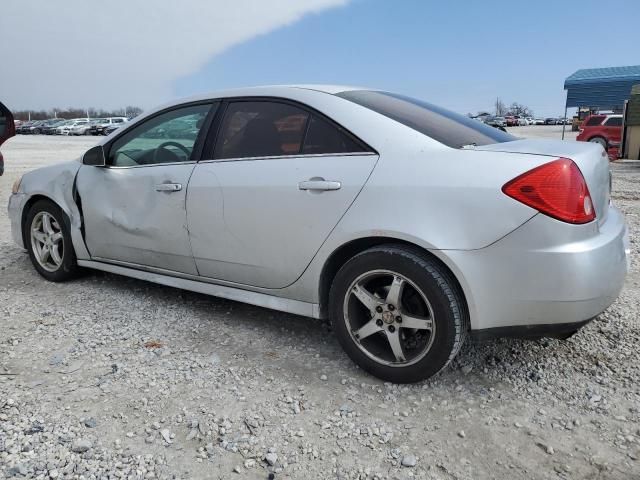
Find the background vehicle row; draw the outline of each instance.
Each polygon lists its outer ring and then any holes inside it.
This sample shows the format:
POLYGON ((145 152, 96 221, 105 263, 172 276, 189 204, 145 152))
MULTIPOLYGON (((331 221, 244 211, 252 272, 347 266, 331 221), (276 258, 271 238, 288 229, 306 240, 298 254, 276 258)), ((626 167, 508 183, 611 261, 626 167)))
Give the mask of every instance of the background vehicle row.
POLYGON ((85 118, 36 120, 23 122, 16 121, 16 134, 22 134, 68 135, 108 135, 108 130, 111 131, 129 121, 128 117, 110 117, 108 118, 101 118, 89 119, 85 118))

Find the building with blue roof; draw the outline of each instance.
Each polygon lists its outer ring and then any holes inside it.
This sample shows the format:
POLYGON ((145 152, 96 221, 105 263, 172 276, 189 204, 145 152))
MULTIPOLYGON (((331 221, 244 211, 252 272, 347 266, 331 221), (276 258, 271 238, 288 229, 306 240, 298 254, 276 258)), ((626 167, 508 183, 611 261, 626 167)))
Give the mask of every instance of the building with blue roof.
POLYGON ((578 70, 567 78, 564 83, 564 88, 567 92, 566 107, 592 107, 599 110, 610 110, 621 111, 625 101, 629 99, 632 86, 640 83, 640 65, 631 66, 585 69, 578 70))

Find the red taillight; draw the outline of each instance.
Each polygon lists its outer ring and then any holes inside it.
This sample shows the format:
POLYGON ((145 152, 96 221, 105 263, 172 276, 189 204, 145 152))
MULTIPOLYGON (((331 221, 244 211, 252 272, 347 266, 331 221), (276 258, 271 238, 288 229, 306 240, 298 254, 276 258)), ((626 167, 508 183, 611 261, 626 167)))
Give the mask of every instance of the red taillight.
POLYGON ((576 224, 581 224, 589 222, 595 219, 595 212, 588 188, 580 170, 571 159, 561 158, 533 169, 512 180, 503 186, 502 191, 507 195, 547 215, 565 222, 576 224))

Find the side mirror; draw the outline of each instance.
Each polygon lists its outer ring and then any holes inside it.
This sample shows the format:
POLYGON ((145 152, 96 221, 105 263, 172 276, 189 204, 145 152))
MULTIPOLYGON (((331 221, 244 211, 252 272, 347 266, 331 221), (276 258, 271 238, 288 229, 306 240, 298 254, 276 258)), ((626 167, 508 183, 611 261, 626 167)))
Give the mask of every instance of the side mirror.
POLYGON ((104 150, 102 145, 97 145, 88 150, 83 156, 82 161, 84 165, 105 167, 106 161, 104 150))

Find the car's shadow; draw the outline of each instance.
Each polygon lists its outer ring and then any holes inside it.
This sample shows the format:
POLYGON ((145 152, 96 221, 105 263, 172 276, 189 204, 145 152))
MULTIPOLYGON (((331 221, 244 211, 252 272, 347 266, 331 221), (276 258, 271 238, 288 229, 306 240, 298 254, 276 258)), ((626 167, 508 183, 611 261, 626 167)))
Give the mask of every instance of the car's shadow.
MULTIPOLYGON (((212 344, 220 341, 221 332, 230 339, 253 337, 263 340, 258 351, 253 351, 254 361, 277 361, 281 351, 294 350, 304 355, 305 365, 295 365, 299 373, 327 368, 339 369, 341 373, 368 383, 382 383, 356 366, 343 351, 333 333, 329 322, 271 310, 238 302, 99 271, 88 270, 85 275, 71 283, 75 289, 84 285, 100 290, 103 295, 118 297, 134 292, 144 296, 138 300, 158 307, 179 304, 184 310, 184 316, 195 322, 199 334, 188 340, 195 343, 194 348, 203 351, 213 349, 212 344)), ((566 353, 573 353, 571 341, 544 340, 530 341, 511 339, 497 339, 483 343, 466 342, 451 365, 427 383, 459 384, 461 377, 468 378, 471 383, 479 379, 472 374, 483 374, 499 380, 501 371, 507 374, 518 370, 532 382, 537 382, 545 366, 544 355, 554 356, 556 362, 566 353)), ((249 360, 253 352, 246 347, 252 342, 244 340, 235 354, 243 355, 249 360)), ((22 259, 14 263, 17 268, 32 268, 28 258, 25 254, 22 259)), ((167 338, 182 334, 177 331, 167 331, 167 338)), ((45 282, 31 269, 35 281, 45 282)), ((478 386, 486 386, 483 380, 478 386)))

